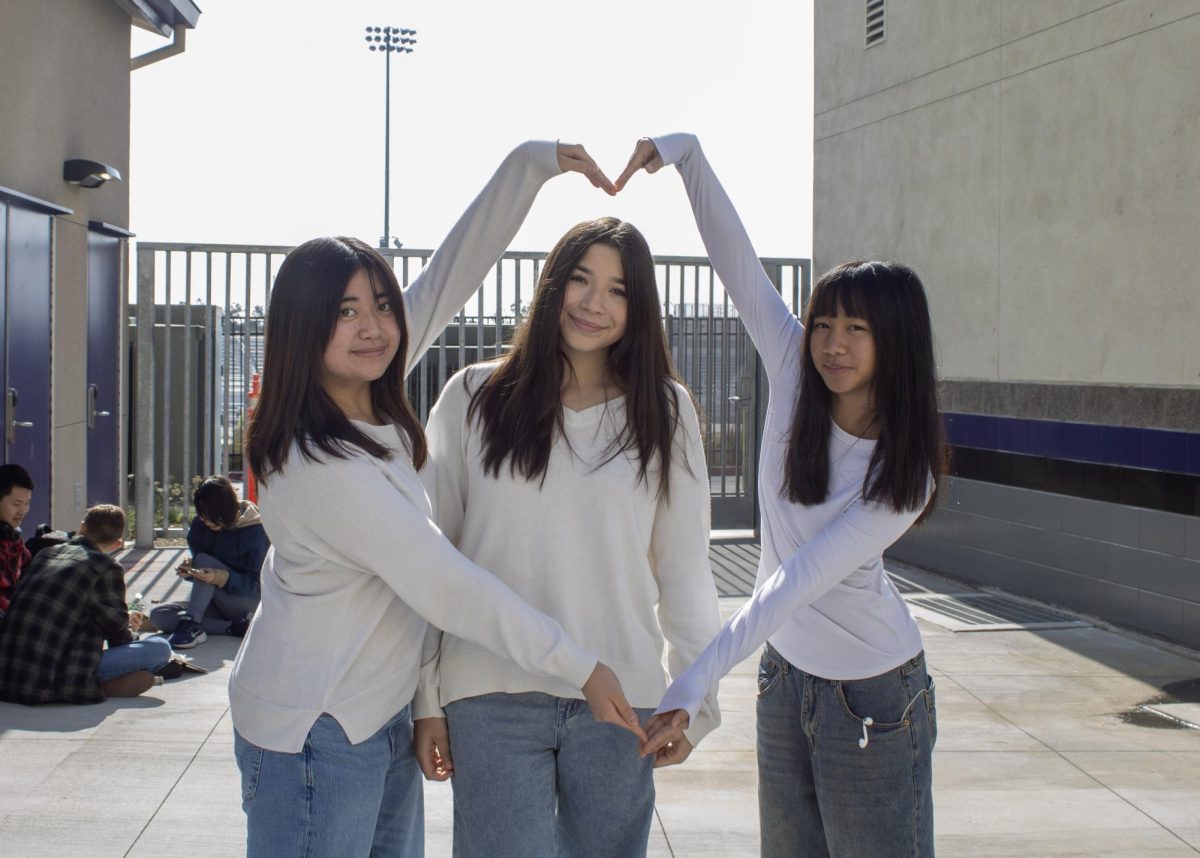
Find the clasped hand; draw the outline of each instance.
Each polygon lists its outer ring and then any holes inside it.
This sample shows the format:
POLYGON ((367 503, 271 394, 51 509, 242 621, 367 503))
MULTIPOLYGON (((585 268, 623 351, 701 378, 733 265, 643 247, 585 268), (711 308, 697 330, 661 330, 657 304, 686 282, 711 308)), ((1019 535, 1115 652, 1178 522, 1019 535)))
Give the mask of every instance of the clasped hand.
POLYGON ((610 180, 586 151, 582 145, 559 143, 557 148, 558 164, 564 172, 577 172, 583 174, 593 186, 598 188, 613 196, 623 189, 635 173, 642 169, 651 174, 656 172, 663 166, 663 162, 653 142, 647 138, 642 138, 637 142, 635 149, 624 170, 615 183, 610 180))
MULTIPOLYGON (((637 728, 636 718, 631 725, 622 718, 618 726, 628 729, 641 739, 636 751, 639 757, 654 756, 654 769, 685 762, 694 747, 684 733, 690 719, 686 711, 681 709, 653 715, 637 728)), ((419 767, 427 780, 444 781, 452 777, 454 772, 447 718, 431 717, 415 720, 413 746, 419 767)), ((597 715, 595 720, 615 722, 597 715)))

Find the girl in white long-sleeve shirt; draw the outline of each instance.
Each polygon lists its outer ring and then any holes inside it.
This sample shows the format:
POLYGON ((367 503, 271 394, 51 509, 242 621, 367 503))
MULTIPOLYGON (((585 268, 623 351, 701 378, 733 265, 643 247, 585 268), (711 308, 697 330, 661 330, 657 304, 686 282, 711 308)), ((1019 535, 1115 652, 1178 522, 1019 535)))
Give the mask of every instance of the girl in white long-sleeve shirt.
POLYGON ((650 726, 647 754, 677 733, 725 673, 767 641, 759 670, 758 747, 762 855, 933 855, 931 753, 936 734, 933 686, 927 676, 920 633, 900 594, 885 575, 881 554, 929 509, 943 459, 930 319, 923 287, 911 269, 895 263, 861 262, 838 266, 818 280, 802 327, 764 272, 736 212, 694 136, 679 134, 640 141, 618 187, 638 170, 677 165, 712 264, 761 355, 771 388, 760 465, 762 548, 755 593, 670 688, 650 726))
POLYGON ((262 568, 262 601, 231 674, 230 696, 251 856, 415 856, 423 853, 422 789, 413 751, 408 707, 416 687, 427 620, 584 693, 595 717, 641 732, 612 672, 497 579, 459 554, 430 521, 431 506, 416 472, 427 455, 423 432, 403 393, 405 375, 479 283, 508 243, 544 182, 564 169, 586 172, 595 184, 611 188, 581 147, 529 142, 513 150, 403 297, 389 262, 355 238, 314 239, 289 253, 277 276, 267 321, 263 389, 246 444, 249 463, 259 479, 261 515, 273 545, 262 568))
MULTIPOLYGON (((632 704, 649 716, 665 690, 664 649, 672 676, 688 666, 719 627, 717 599, 707 555, 710 497, 699 423, 687 389, 676 380, 659 315, 653 260, 643 236, 629 223, 604 218, 576 225, 550 251, 534 293, 530 313, 504 359, 463 369, 449 381, 428 422, 432 474, 427 477, 439 527, 467 556, 489 569, 614 668, 632 704)), ((577 690, 447 630, 431 658, 414 706, 418 756, 428 775, 444 779, 452 768, 455 802, 454 853, 461 858, 579 855, 633 858, 646 852, 654 803, 653 766, 680 762, 719 719, 714 693, 702 700, 688 731, 652 760, 638 758, 636 741, 608 725, 592 723, 577 690)))

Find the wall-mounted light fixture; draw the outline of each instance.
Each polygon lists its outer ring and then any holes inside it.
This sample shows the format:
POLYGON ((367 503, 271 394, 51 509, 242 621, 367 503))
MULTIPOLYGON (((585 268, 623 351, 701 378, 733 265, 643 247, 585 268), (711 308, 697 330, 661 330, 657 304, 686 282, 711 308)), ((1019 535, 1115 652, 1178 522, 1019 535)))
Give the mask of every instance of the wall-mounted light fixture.
POLYGON ((85 188, 95 188, 110 180, 116 180, 120 181, 122 177, 116 168, 99 162, 85 159, 70 159, 63 162, 63 178, 66 182, 79 185, 85 188))

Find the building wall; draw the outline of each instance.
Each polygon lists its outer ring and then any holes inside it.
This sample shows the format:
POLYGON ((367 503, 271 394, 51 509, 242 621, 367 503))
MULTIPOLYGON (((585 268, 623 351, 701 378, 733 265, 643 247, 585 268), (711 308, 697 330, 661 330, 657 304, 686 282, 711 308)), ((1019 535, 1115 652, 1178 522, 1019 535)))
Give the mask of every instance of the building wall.
POLYGON ((1200 275, 1188 259, 1200 228, 1200 0, 1095 0, 887 3, 885 40, 866 48, 864 0, 817 0, 815 14, 814 266, 819 272, 844 259, 887 256, 909 262, 920 272, 929 291, 956 477, 943 511, 896 547, 895 555, 1198 645, 1200 561, 1196 544, 1200 506, 1200 275), (1123 527, 1102 533, 1098 522, 1112 520, 1123 527))
POLYGON ((77 0, 68 4, 43 0, 5 0, 0 11, 0 185, 72 209, 74 214, 56 216, 53 255, 52 339, 49 356, 52 370, 51 485, 37 489, 49 492, 52 524, 73 530, 83 510, 82 486, 87 480, 86 371, 88 257, 87 226, 92 219, 127 229, 129 209, 130 17, 111 0, 77 0), (93 190, 63 182, 63 161, 81 156, 117 167, 125 181, 111 181, 93 190))
POLYGON ((90 219, 121 225, 128 224, 129 207, 127 182, 109 182, 97 189, 84 189, 62 182, 62 161, 82 156, 115 166, 128 181, 130 96, 130 18, 111 0, 80 0, 66 4, 41 0, 5 0, 0 15, 0 129, 0 184, 69 208, 76 213, 68 218, 85 226, 90 219))

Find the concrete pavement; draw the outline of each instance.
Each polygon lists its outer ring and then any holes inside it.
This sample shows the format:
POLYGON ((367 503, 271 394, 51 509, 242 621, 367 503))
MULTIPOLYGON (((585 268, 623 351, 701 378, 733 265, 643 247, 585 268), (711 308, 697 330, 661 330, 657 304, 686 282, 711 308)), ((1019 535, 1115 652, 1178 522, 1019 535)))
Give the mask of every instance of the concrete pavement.
MULTIPOLYGON (((939 738, 935 754, 935 798, 938 851, 941 856, 1191 856, 1200 855, 1200 731, 1137 708, 1142 703, 1181 704, 1169 692, 1200 676, 1200 656, 1099 627, 957 633, 922 619, 930 670, 937 682, 939 738)), ((217 858, 242 855, 244 827, 225 686, 238 641, 214 637, 191 653, 212 672, 169 682, 140 698, 83 707, 0 705, 0 856, 153 856, 165 854, 217 858)), ((680 767, 662 770, 656 776, 658 798, 650 854, 657 856, 752 856, 758 854, 754 737, 755 659, 742 663, 720 686, 724 724, 680 767)), ((127 553, 130 589, 159 600, 187 597, 172 571, 183 549, 127 553)), ((428 855, 450 856, 451 790, 447 784, 426 785, 428 855)), ((714 569, 722 593, 744 593, 736 563, 753 564, 753 546, 714 552, 714 569)), ((911 569, 897 570, 907 588, 954 594, 970 588, 911 569)), ((720 602, 726 616, 744 601, 745 595, 725 595, 720 602)))

